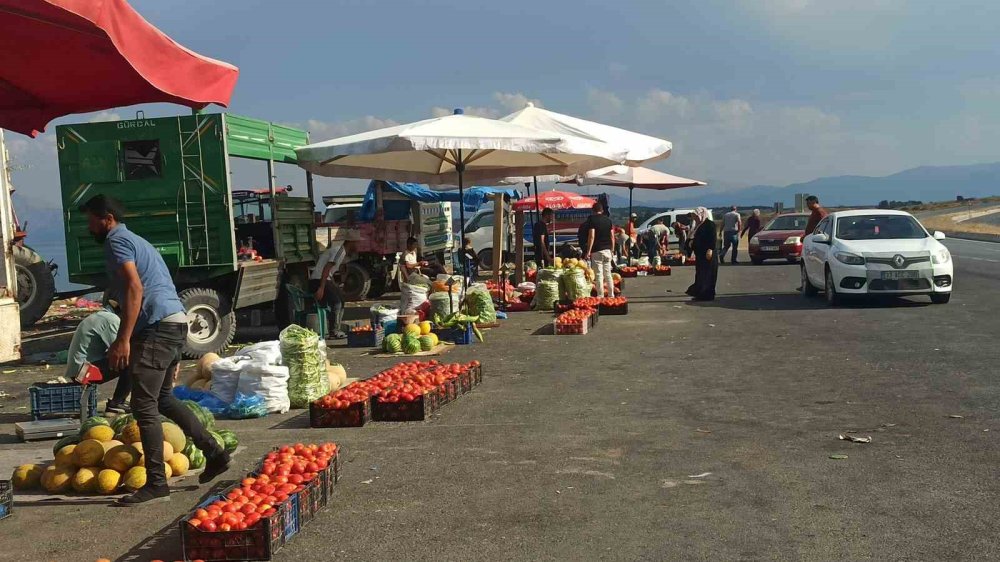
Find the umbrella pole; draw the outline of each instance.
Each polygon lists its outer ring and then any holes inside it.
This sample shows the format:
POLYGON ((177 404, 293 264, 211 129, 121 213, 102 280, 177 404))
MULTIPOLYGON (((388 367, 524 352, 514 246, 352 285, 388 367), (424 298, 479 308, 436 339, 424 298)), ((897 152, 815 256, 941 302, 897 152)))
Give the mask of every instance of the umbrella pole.
POLYGON ((631 219, 633 207, 633 191, 634 187, 633 186, 629 186, 629 211, 628 220, 630 221, 631 219))
MULTIPOLYGON (((541 214, 537 180, 537 176, 533 176, 533 180, 535 197, 535 207, 536 225, 541 219, 541 214)), ((551 246, 547 229, 545 235, 545 244, 549 247, 551 256, 554 256, 554 250, 551 246)), ((536 257, 538 254, 538 250, 536 247, 535 251, 536 257)), ((541 267, 540 263, 535 265, 541 267)))
POLYGON ((461 249, 460 251, 461 255, 462 275, 463 283, 463 295, 467 287, 468 281, 467 276, 468 270, 467 257, 464 250, 465 238, 465 227, 464 198, 464 192, 463 175, 465 166, 462 158, 462 150, 457 148, 457 158, 456 169, 458 176, 458 183, 460 199, 460 229, 461 235, 460 239, 461 249))

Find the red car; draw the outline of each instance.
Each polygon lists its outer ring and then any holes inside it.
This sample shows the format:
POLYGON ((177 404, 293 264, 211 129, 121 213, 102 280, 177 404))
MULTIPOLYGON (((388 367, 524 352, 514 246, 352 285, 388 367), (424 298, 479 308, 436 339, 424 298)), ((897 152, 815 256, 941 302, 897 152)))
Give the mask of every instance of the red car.
POLYGON ((753 264, 760 264, 769 259, 784 259, 791 263, 797 263, 802 255, 802 242, 805 235, 804 230, 809 218, 809 213, 789 213, 776 216, 759 232, 749 241, 749 253, 753 264))

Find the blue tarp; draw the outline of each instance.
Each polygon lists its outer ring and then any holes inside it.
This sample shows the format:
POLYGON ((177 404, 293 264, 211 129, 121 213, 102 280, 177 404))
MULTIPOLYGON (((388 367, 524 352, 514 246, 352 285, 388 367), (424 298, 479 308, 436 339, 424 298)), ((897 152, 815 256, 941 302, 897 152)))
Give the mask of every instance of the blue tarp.
MULTIPOLYGON (((459 191, 434 191, 423 185, 410 183, 381 182, 385 189, 395 191, 405 196, 409 199, 424 203, 445 202, 459 203, 459 191)), ((467 211, 476 211, 486 200, 486 195, 494 193, 505 193, 514 199, 520 199, 520 193, 514 188, 472 187, 464 191, 464 203, 467 211)), ((361 210, 358 216, 358 221, 365 222, 374 220, 376 211, 376 191, 379 181, 371 180, 365 195, 361 210)), ((409 218, 410 212, 410 201, 383 201, 384 215, 384 220, 404 220, 409 218)))

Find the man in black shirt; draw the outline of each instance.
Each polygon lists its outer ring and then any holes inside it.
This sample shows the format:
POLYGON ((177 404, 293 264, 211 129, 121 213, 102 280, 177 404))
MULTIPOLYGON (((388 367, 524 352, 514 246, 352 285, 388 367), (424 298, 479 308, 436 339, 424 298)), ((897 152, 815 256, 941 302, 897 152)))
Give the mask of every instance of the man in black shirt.
POLYGON ((532 226, 532 235, 536 262, 540 269, 552 264, 552 254, 548 242, 549 226, 552 222, 553 213, 552 209, 547 208, 542 211, 540 220, 532 226))
POLYGON ((610 218, 604 214, 603 204, 599 202, 594 204, 592 216, 588 220, 589 226, 586 246, 584 248, 584 259, 591 260, 591 266, 595 273, 598 297, 602 298, 606 295, 605 288, 606 284, 608 296, 614 297, 613 280, 611 270, 615 244, 612 232, 613 224, 610 218))

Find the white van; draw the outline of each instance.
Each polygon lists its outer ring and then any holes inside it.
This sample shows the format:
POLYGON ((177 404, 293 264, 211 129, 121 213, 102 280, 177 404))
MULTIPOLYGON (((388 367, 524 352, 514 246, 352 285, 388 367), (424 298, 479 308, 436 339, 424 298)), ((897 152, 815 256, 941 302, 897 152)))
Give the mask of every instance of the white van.
MULTIPOLYGON (((480 260, 482 269, 492 268, 493 252, 493 242, 494 211, 490 209, 483 209, 475 213, 466 223, 465 232, 477 254, 480 260)), ((573 245, 577 244, 577 235, 579 227, 592 213, 588 208, 583 210, 555 210, 555 234, 554 244, 557 249, 568 244, 573 245)), ((526 223, 524 229, 524 244, 526 259, 534 259, 533 251, 532 225, 527 212, 525 216, 526 223)), ((513 261, 513 248, 515 244, 512 233, 508 233, 508 237, 504 242, 506 249, 506 260, 513 261)))
MULTIPOLYGON (((673 209, 663 212, 657 213, 637 227, 637 231, 640 236, 662 217, 664 225, 670 229, 669 236, 670 243, 676 245, 678 240, 672 226, 679 216, 681 224, 690 224, 689 214, 694 212, 694 209, 673 209)), ((711 209, 708 209, 708 218, 714 220, 711 209)))

